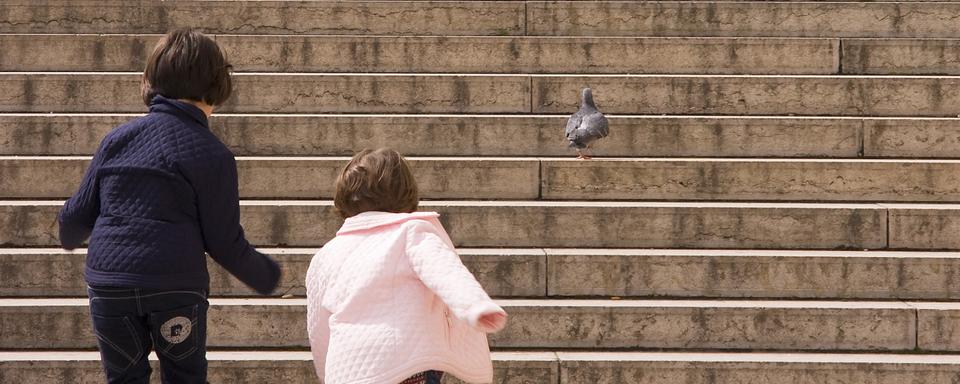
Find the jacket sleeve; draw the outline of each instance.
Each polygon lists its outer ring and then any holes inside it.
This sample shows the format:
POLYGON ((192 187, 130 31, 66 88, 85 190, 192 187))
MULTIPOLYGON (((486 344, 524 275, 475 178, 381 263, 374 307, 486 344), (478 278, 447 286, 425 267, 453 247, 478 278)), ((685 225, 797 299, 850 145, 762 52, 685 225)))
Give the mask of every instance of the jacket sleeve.
POLYGON ((78 191, 67 200, 58 215, 60 241, 63 248, 70 250, 77 248, 89 237, 99 214, 100 208, 98 173, 105 157, 106 139, 104 139, 94 156, 82 180, 78 191))
POLYGON ((254 249, 246 239, 240 221, 238 179, 235 159, 231 156, 227 156, 218 161, 214 161, 204 174, 192 180, 196 193, 199 218, 205 249, 216 262, 241 281, 261 294, 268 294, 274 291, 278 284, 281 275, 279 265, 272 259, 254 249))
POLYGON ((439 297, 448 306, 455 316, 481 331, 489 333, 498 331, 504 327, 505 321, 488 328, 479 322, 482 316, 495 313, 505 313, 501 307, 494 303, 476 279, 462 263, 451 242, 438 221, 434 219, 430 221, 420 220, 411 220, 407 225, 407 254, 413 270, 424 284, 439 297))
POLYGON ((322 301, 323 291, 320 273, 317 265, 320 254, 314 256, 308 269, 305 283, 307 298, 307 326, 308 336, 316 374, 323 383, 325 376, 325 365, 327 352, 329 345, 330 332, 329 323, 331 314, 327 309, 322 306, 322 301))
POLYGON ((312 312, 308 307, 308 320, 312 320, 308 331, 311 351, 313 359, 315 371, 321 383, 323 383, 325 378, 325 367, 330 335, 329 326, 329 319, 332 314, 323 308, 319 308, 312 312))

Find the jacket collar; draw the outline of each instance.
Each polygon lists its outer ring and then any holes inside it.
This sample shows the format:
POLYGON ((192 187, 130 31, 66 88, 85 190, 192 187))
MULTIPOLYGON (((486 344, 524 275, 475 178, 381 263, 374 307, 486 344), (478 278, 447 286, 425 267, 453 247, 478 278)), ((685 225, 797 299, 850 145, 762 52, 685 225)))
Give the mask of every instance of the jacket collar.
POLYGON ((151 101, 149 109, 150 112, 163 112, 175 115, 186 116, 196 121, 204 127, 209 129, 209 123, 206 115, 202 110, 191 104, 173 99, 170 99, 160 95, 156 95, 151 101))
POLYGON ((427 219, 440 217, 437 212, 392 213, 388 212, 371 211, 369 212, 364 212, 346 219, 343 225, 337 233, 339 235, 351 232, 366 230, 388 225, 396 224, 415 219, 427 219))

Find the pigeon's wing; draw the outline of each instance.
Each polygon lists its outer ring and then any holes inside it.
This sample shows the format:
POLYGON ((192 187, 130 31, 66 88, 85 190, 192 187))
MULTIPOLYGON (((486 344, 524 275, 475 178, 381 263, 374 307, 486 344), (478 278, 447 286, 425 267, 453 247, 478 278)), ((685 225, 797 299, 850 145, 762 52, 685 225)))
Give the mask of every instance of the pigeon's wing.
POLYGON ((599 112, 595 112, 584 116, 582 125, 588 133, 588 136, 594 139, 605 137, 609 134, 608 122, 605 116, 599 112))
POLYGON ((582 115, 578 112, 570 116, 566 125, 565 130, 565 137, 569 138, 572 134, 572 133, 576 131, 578 127, 580 127, 582 120, 582 115))

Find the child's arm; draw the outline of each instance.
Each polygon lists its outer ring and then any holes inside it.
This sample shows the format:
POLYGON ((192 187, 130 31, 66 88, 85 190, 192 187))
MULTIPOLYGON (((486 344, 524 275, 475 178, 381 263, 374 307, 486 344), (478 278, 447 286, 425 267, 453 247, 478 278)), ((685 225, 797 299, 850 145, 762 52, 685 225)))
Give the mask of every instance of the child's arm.
POLYGON ((323 308, 319 308, 311 312, 311 307, 308 307, 308 333, 315 371, 321 383, 324 383, 325 373, 325 364, 329 341, 330 332, 329 331, 329 318, 331 314, 323 308))
POLYGON ((78 191, 66 201, 58 215, 59 227, 59 235, 62 247, 69 250, 79 247, 90 235, 100 211, 99 188, 97 175, 102 164, 107 141, 105 138, 94 156, 83 178, 78 191))
POLYGON ((322 306, 322 300, 321 277, 318 265, 319 252, 314 258, 308 270, 306 279, 307 309, 307 328, 315 370, 319 378, 321 383, 324 382, 325 374, 325 362, 330 338, 329 319, 332 314, 322 306))
POLYGON ((196 192, 200 225, 206 250, 215 261, 240 280, 261 294, 269 294, 277 287, 280 277, 280 269, 277 263, 252 247, 246 239, 240 221, 238 178, 235 159, 231 157, 222 159, 203 174, 196 175, 190 180, 196 192))
POLYGON ((468 269, 464 266, 438 221, 412 220, 407 232, 407 254, 413 269, 424 284, 440 297, 455 315, 477 329, 489 333, 498 331, 504 327, 506 322, 506 312, 492 301, 468 269))

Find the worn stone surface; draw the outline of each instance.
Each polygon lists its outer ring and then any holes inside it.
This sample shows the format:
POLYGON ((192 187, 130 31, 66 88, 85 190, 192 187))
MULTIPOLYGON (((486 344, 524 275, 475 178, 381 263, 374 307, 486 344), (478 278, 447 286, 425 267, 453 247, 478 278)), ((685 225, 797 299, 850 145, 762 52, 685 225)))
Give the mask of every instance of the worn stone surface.
MULTIPOLYGON (((83 279, 84 254, 53 250, 16 250, 0 252, 0 296, 11 297, 81 297, 86 295, 86 284, 83 279)), ((546 292, 546 261, 542 251, 505 249, 497 250, 468 249, 460 251, 462 260, 490 295, 496 297, 524 297, 543 296, 546 292)), ((289 294, 305 296, 305 275, 315 250, 301 249, 260 249, 280 262, 283 273, 283 279, 274 294, 279 295, 289 294)), ((210 273, 211 296, 256 296, 255 292, 230 275, 222 268, 210 261, 207 268, 210 273)))
POLYGON ((542 250, 502 249, 488 249, 484 250, 472 249, 461 249, 459 252, 464 263, 490 295, 496 297, 541 297, 547 294, 547 265, 546 256, 542 250))
MULTIPOLYGON (((312 361, 304 359, 278 360, 220 360, 210 359, 208 363, 208 378, 209 382, 225 383, 229 382, 242 383, 258 383, 279 382, 295 384, 313 384, 318 382, 312 361)), ((0 378, 3 382, 42 383, 53 383, 58 382, 84 384, 99 384, 105 382, 100 362, 96 360, 64 361, 0 361, 0 378)), ((155 360, 150 363, 154 372, 149 383, 160 384, 160 372, 159 363, 155 360)))
POLYGON ((222 36, 218 40, 244 70, 262 70, 346 72, 575 73, 742 73, 825 74, 836 73, 839 49, 838 40, 733 39, 590 38, 561 39, 530 37, 378 37, 373 39, 360 37, 289 38, 269 37, 262 40, 275 40, 272 44, 246 37, 222 36), (316 55, 312 52, 350 52, 343 55, 316 55))
MULTIPOLYGON (((592 360, 587 357, 564 358, 567 354, 561 354, 561 366, 560 383, 593 384, 691 384, 746 383, 811 384, 951 384, 960 379, 960 374, 956 362, 925 363, 875 362, 867 357, 861 362, 838 363, 831 361, 801 362, 765 361, 704 361, 680 359, 676 361, 616 359, 592 360)), ((731 360, 736 360, 739 356, 731 356, 731 360)), ((835 356, 834 361, 845 356, 835 356)))
POLYGON ((0 331, 4 336, 0 341, 0 348, 9 349, 65 349, 96 348, 96 339, 93 333, 89 313, 85 299, 75 299, 71 305, 57 306, 37 306, 32 303, 24 302, 22 306, 0 306, 0 331))
POLYGON ((34 114, 30 115, 14 114, 0 114, 0 155, 92 155, 96 150, 100 141, 109 130, 133 118, 136 115, 89 115, 85 116, 34 114))
POLYGON ((0 33, 164 33, 180 27, 198 27, 209 33, 278 34, 382 34, 431 35, 505 35, 524 34, 524 7, 522 3, 487 1, 465 2, 433 2, 428 5, 416 2, 396 2, 362 1, 347 5, 325 2, 246 1, 224 2, 131 2, 120 0, 94 1, 89 0, 38 3, 24 0, 3 1, 0 11, 0 33))
POLYGON ((955 37, 956 14, 960 14, 960 3, 926 3, 799 2, 635 2, 621 1, 599 2, 560 2, 535 1, 527 3, 527 33, 531 35, 642 36, 796 36, 821 37, 955 37))
POLYGON ((32 198, 36 199, 57 198, 65 198, 75 193, 89 164, 89 160, 83 159, 45 158, 24 159, 16 157, 0 158, 0 198, 32 198))
MULTIPOLYGON (((529 78, 522 76, 406 75, 264 74, 234 74, 234 95, 218 112, 277 113, 350 113, 354 112, 373 113, 513 113, 529 111, 529 78)), ((139 95, 139 74, 0 74, 0 112, 142 112, 146 110, 139 95)))
MULTIPOLYGON (((65 382, 81 384, 100 384, 106 381, 101 364, 98 360, 87 360, 77 361, 73 360, 61 361, 35 360, 28 360, 24 361, 0 361, 0 381, 12 383, 50 383, 65 382)), ((216 374, 210 371, 211 377, 216 374)), ((156 364, 155 369, 160 368, 156 364)))
MULTIPOLYGON (((533 113, 569 113, 576 110, 577 94, 583 86, 593 86, 598 106, 608 114, 630 114, 842 115, 847 116, 956 116, 955 104, 960 103, 960 77, 797 77, 775 76, 568 76, 534 75, 532 81, 524 75, 419 75, 269 74, 236 74, 236 93, 219 112, 278 113, 529 113, 532 90, 533 113)), ((146 109, 139 100, 138 74, 45 74, 0 74, 0 112, 142 112, 146 109)))
MULTIPOLYGON (((238 155, 273 155, 348 156, 358 149, 389 146, 409 156, 575 156, 564 141, 562 131, 567 117, 529 116, 347 116, 329 115, 307 116, 248 116, 215 114, 211 121, 211 129, 238 155)), ((858 157, 861 138, 861 121, 857 119, 716 118, 664 117, 609 117, 615 137, 597 143, 593 153, 599 156, 787 157, 858 157)), ((133 115, 76 116, 72 115, 0 115, 0 155, 92 155, 106 131, 131 119, 133 115)), ((890 129, 899 125, 892 123, 890 129)))
POLYGON ((960 224, 960 205, 941 205, 917 206, 899 205, 891 204, 888 215, 889 225, 889 246, 893 249, 916 249, 955 250, 960 249, 960 224))
MULTIPOLYGON (((558 39, 546 37, 308 36, 268 36, 221 35, 214 36, 237 72, 350 72, 453 73, 675 73, 830 74, 838 73, 839 41, 835 39, 717 38, 576 38, 558 39)), ((0 71, 142 71, 149 51, 160 38, 156 35, 0 35, 0 49, 10 53, 0 57, 0 71)))
POLYGON ((542 165, 542 199, 627 200, 817 201, 949 202, 960 200, 960 181, 952 176, 960 173, 960 162, 945 160, 940 161, 842 160, 827 161, 811 160, 630 159, 583 161, 571 160, 543 160, 542 165))
MULTIPOLYGON (((960 99, 960 77, 856 77, 722 76, 562 76, 534 75, 533 80, 533 113, 570 113, 577 110, 578 94, 583 87, 593 87, 595 101, 602 112, 613 114, 673 114, 768 115, 893 116, 957 116, 960 99)), ((611 138, 615 133, 615 127, 611 127, 611 138)))
POLYGON ((868 157, 931 158, 960 158, 960 119, 919 119, 903 120, 869 119, 864 121, 864 155, 868 157))
POLYGON ((844 73, 853 74, 873 74, 884 75, 893 74, 916 75, 953 75, 960 74, 960 40, 950 39, 849 39, 843 41, 842 67, 844 73))
POLYGON ((595 307, 554 301, 547 305, 506 307, 511 319, 506 329, 490 336, 492 345, 503 348, 560 348, 605 349, 614 348, 796 350, 896 350, 913 349, 916 339, 915 312, 905 305, 857 306, 823 308, 816 304, 782 307, 776 302, 739 302, 726 305, 722 302, 683 302, 605 301, 595 307))
MULTIPOLYGON (((303 347, 309 345, 306 341, 305 299, 272 300, 242 304, 224 305, 222 301, 212 300, 208 315, 207 335, 209 347, 256 347, 260 348, 279 347, 303 347)), ((23 306, 0 305, 0 328, 4 336, 0 341, 0 348, 13 349, 75 349, 96 348, 96 338, 93 334, 86 298, 80 299, 62 299, 62 305, 35 305, 28 300, 23 301, 23 306)))
POLYGON ((19 202, 8 202, 0 205, 0 247, 7 248, 16 247, 59 246, 57 214, 63 202, 45 202, 41 203, 19 202))
POLYGON ((925 351, 954 352, 960 351, 960 305, 953 303, 911 303, 918 311, 918 348, 925 351))
MULTIPOLYGON (((239 383, 318 383, 309 352, 249 352, 225 351, 207 353, 209 364, 209 381, 216 383, 234 382, 239 383)), ((94 352, 30 352, 18 354, 22 357, 8 359, 0 353, 0 378, 1 382, 44 383, 62 382, 98 384, 104 382, 98 354, 94 352), (24 360, 31 357, 35 360, 24 360)), ((494 384, 537 384, 558 382, 559 368, 554 353, 493 353, 494 384)), ((151 383, 160 384, 159 366, 155 358, 151 355, 151 365, 155 373, 151 378, 151 383)), ((462 383, 448 374, 443 383, 462 383)))
MULTIPOLYGON (((816 354, 817 359, 805 359, 809 354, 800 355, 795 359, 782 359, 779 354, 743 353, 709 354, 643 353, 493 353, 494 384, 619 384, 624 383, 655 384, 770 383, 810 384, 951 384, 960 378, 956 362, 949 359, 954 356, 930 357, 907 355, 879 355, 816 354)), ((308 352, 208 352, 211 382, 259 383, 281 378, 286 383, 316 383, 308 352)), ((22 354, 35 360, 11 359, 0 360, 0 378, 6 382, 38 383, 61 382, 98 384, 103 382, 97 352, 31 352, 22 354)), ((444 383, 461 383, 448 375, 444 383)), ((154 374, 152 383, 159 383, 158 375, 154 374)), ((155 373, 158 367, 154 360, 153 366, 155 373)))
MULTIPOLYGON (((540 193, 539 178, 539 161, 535 159, 430 158, 426 159, 411 159, 410 164, 418 183, 420 197, 432 199, 537 199, 540 193)), ((240 158, 237 163, 241 198, 332 199, 335 193, 335 180, 348 159, 344 158, 240 158)), ((0 157, 0 198, 66 198, 75 193, 89 163, 86 159, 0 157)))
POLYGON ((440 218, 459 244, 465 246, 668 248, 881 248, 885 245, 885 215, 882 210, 866 209, 819 208, 798 206, 759 207, 676 203, 651 204, 525 203, 516 205, 462 206, 436 206, 439 211, 447 214, 440 218))
MULTIPOLYGON (((427 201, 420 204, 420 210, 441 212, 441 219, 457 246, 468 247, 607 247, 630 248, 721 248, 830 249, 834 248, 879 249, 886 247, 886 212, 873 205, 734 204, 687 203, 623 203, 479 202, 427 201)), ((241 201, 241 218, 248 239, 258 246, 320 246, 330 239, 342 223, 329 201, 241 201)), ((0 206, 0 246, 58 246, 56 217, 60 203, 6 202, 0 206)))
MULTIPOLYGON (((498 353, 492 353, 494 369, 494 376, 492 384, 528 384, 559 383, 559 364, 554 353, 540 352, 522 352, 518 353, 504 352, 498 353)), ((447 373, 443 380, 443 384, 463 384, 464 382, 447 373)))
POLYGON ((40 297, 74 296, 79 297, 86 295, 86 284, 83 279, 84 254, 72 254, 65 251, 61 254, 53 254, 29 250, 17 251, 0 253, 0 296, 7 297, 27 296, 40 297))
POLYGON ((956 281, 960 275, 960 255, 929 253, 774 251, 746 251, 610 250, 548 250, 548 296, 708 297, 858 299, 906 299, 951 300, 960 297, 956 281))
MULTIPOLYGON (((13 72, 48 71, 135 71, 141 72, 144 70, 147 57, 160 39, 161 35, 49 35, 34 34, 32 35, 0 35, 0 49, 6 53, 0 57, 0 70, 13 72)), ((0 20, 0 30, 5 25, 0 20)), ((0 5, 0 9, 10 6, 0 5)))
MULTIPOLYGON (((490 336, 491 346, 499 348, 647 348, 805 350, 813 349, 846 350, 912 350, 916 342, 916 312, 905 304, 752 302, 654 302, 502 301, 511 318, 506 329, 490 336)), ((305 319, 305 299, 236 300, 213 299, 208 316, 208 345, 213 348, 283 348, 308 346, 305 319)), ((0 348, 39 349, 89 348, 95 347, 85 299, 67 299, 60 305, 37 305, 26 298, 21 305, 0 305, 0 328, 5 336, 0 342, 0 348)))
MULTIPOLYGON (((947 202, 960 200, 960 183, 950 176, 960 170, 960 164, 952 161, 832 161, 802 160, 780 161, 754 160, 599 160, 588 162, 569 160, 543 160, 541 181, 541 162, 534 159, 458 159, 443 158, 439 159, 412 159, 411 163, 423 197, 433 199, 539 199, 610 200, 707 200, 860 201, 947 202)), ((245 198, 332 198, 335 179, 344 163, 345 158, 241 158, 238 162, 241 196, 245 198)), ((0 198, 65 198, 74 193, 89 161, 76 158, 9 158, 0 158, 0 198)))

